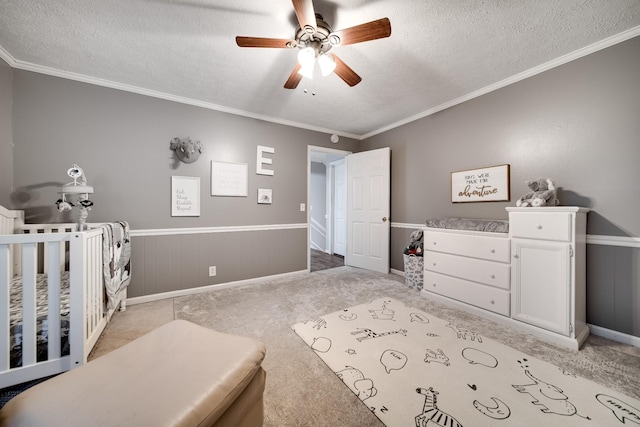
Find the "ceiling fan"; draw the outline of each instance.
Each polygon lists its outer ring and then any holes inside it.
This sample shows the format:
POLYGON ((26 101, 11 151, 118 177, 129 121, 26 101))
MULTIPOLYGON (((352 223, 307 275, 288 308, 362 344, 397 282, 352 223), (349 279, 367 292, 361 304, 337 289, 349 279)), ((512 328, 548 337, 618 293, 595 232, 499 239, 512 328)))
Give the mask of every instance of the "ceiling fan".
POLYGON ((312 78, 316 61, 323 75, 328 75, 333 72, 350 86, 355 86, 363 79, 347 65, 334 53, 328 53, 333 47, 354 44, 387 37, 391 35, 391 26, 388 18, 382 18, 377 20, 341 30, 335 31, 326 23, 321 15, 315 13, 312 0, 291 0, 299 23, 294 39, 284 39, 240 36, 236 37, 236 44, 241 47, 270 48, 299 48, 298 60, 284 86, 288 89, 296 89, 303 76, 312 78))

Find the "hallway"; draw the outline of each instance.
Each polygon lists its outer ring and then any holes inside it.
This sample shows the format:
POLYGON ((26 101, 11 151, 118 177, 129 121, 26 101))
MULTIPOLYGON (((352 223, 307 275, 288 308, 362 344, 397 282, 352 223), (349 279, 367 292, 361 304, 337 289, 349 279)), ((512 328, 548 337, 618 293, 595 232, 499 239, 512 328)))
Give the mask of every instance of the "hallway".
POLYGON ((311 249, 310 266, 310 271, 313 272, 328 269, 344 266, 344 257, 335 254, 331 255, 316 249, 311 249))

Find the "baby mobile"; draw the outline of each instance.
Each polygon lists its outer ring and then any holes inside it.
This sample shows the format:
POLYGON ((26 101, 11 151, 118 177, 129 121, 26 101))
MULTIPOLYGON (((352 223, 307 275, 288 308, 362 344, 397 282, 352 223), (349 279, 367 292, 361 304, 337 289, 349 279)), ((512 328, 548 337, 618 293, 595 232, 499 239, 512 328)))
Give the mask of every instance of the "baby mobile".
POLYGON ((93 187, 87 185, 87 179, 82 168, 75 164, 67 170, 67 175, 71 177, 73 181, 62 186, 60 192, 61 198, 57 200, 56 204, 60 212, 70 212, 77 204, 80 210, 78 223, 79 231, 83 231, 86 226, 86 220, 88 216, 88 211, 93 206, 93 202, 89 198, 89 194, 93 194, 93 187), (76 204, 71 201, 75 199, 76 204))

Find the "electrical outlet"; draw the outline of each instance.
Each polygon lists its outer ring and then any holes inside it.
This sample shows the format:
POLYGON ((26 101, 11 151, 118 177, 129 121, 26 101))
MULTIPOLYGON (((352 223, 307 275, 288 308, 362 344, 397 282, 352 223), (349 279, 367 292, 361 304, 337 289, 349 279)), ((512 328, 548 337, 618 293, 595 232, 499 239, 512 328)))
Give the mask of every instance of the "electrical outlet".
POLYGON ((216 276, 217 272, 216 271, 216 266, 210 266, 209 269, 209 274, 210 278, 212 276, 216 276))

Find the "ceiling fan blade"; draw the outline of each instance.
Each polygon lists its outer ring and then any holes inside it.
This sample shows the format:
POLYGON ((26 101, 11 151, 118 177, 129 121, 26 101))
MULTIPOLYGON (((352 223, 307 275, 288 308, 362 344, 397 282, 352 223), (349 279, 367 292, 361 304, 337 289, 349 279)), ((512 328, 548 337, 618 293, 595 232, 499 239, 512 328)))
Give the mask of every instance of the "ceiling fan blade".
POLYGON ((302 78, 302 76, 297 72, 300 70, 301 66, 297 61, 291 74, 286 82, 284 86, 287 89, 295 89, 298 85, 302 78))
POLYGON ((312 0, 292 0, 293 5, 298 20, 301 28, 307 32, 311 34, 315 32, 317 27, 317 23, 314 9, 312 0), (307 30, 308 28, 313 30, 307 30))
POLYGON ((347 84, 352 87, 358 84, 362 79, 359 75, 354 72, 351 68, 338 57, 334 54, 332 54, 334 60, 336 64, 334 72, 337 75, 347 84))
POLYGON ((377 20, 341 30, 333 32, 330 36, 338 36, 340 40, 339 46, 352 44, 388 37, 391 35, 391 26, 388 18, 382 18, 377 20))
POLYGON ((296 42, 293 40, 283 39, 269 38, 251 37, 237 36, 236 41, 237 45, 241 47, 271 48, 287 48, 296 46, 296 42))

